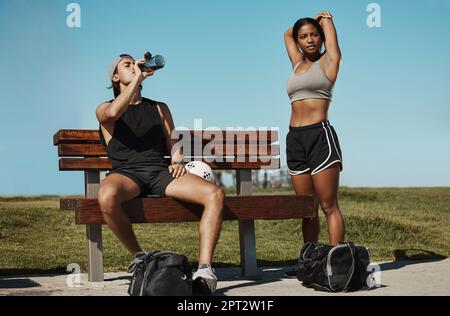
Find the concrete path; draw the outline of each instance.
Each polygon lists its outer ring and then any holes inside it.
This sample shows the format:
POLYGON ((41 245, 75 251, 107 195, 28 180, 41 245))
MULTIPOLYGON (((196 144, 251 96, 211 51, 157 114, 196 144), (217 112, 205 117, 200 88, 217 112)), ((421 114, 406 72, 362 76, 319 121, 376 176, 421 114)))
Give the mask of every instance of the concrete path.
MULTIPOLYGON (((381 271, 374 274, 376 283, 382 286, 369 291, 361 291, 350 293, 329 293, 319 292, 303 287, 297 279, 283 278, 284 273, 290 269, 289 267, 269 268, 260 268, 258 279, 252 280, 240 278, 240 268, 221 268, 215 269, 219 279, 216 295, 235 296, 298 296, 335 295, 352 296, 356 295, 373 296, 385 296, 396 295, 403 296, 416 295, 423 296, 431 295, 450 296, 450 258, 445 260, 420 262, 416 261, 403 261, 378 263, 381 271)), ((104 282, 98 283, 87 282, 87 274, 71 275, 67 274, 59 275, 36 275, 0 277, 0 296, 7 295, 70 296, 74 295, 81 296, 92 296, 97 295, 115 296, 126 295, 131 275, 126 273, 106 273, 104 282)))

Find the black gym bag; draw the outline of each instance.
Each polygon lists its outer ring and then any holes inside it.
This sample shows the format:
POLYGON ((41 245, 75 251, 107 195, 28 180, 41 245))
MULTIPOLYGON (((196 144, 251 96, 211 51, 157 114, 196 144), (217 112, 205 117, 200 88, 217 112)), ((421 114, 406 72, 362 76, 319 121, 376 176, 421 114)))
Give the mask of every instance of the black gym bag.
POLYGON ((331 292, 348 291, 354 291, 362 289, 368 289, 367 282, 367 278, 369 275, 367 268, 370 262, 368 249, 362 246, 356 245, 352 243, 345 243, 335 246, 308 242, 303 245, 301 251, 298 265, 297 276, 298 280, 302 282, 304 286, 314 288, 315 290, 331 292))
POLYGON ((192 296, 192 268, 186 256, 173 252, 161 252, 157 251, 149 254, 142 258, 136 265, 131 282, 129 286, 128 293, 132 296, 192 296))

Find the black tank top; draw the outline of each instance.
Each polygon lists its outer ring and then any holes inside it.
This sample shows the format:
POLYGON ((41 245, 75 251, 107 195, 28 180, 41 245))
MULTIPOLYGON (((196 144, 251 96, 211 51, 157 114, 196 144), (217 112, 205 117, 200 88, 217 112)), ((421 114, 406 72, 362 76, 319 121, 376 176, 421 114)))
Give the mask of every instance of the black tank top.
POLYGON ((101 142, 105 147, 113 169, 133 164, 168 165, 168 162, 164 160, 165 146, 165 137, 159 113, 156 102, 150 99, 142 98, 142 102, 137 105, 129 105, 127 109, 115 123, 114 131, 111 139, 107 146, 100 127, 101 142))

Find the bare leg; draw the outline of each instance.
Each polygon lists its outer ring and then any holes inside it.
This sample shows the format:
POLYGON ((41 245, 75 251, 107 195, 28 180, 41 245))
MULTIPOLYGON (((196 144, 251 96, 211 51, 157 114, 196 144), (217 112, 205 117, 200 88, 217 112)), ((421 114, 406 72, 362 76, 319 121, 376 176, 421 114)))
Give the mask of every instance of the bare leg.
POLYGON ((140 193, 139 187, 134 181, 123 175, 117 174, 110 174, 101 183, 98 193, 98 199, 103 216, 105 221, 116 236, 125 246, 130 253, 134 256, 138 252, 142 251, 138 243, 130 222, 129 218, 125 212, 124 212, 121 204, 138 196, 140 193))
POLYGON ((342 214, 338 204, 339 170, 339 164, 337 163, 324 170, 312 176, 314 185, 314 189, 316 193, 323 211, 326 217, 329 237, 329 241, 331 245, 336 245, 344 241, 345 231, 344 222, 342 214))
POLYGON ((200 245, 199 264, 211 264, 214 251, 219 238, 222 220, 224 193, 219 187, 195 175, 190 174, 186 174, 181 177, 174 180, 168 185, 165 192, 166 196, 175 198, 179 200, 203 205, 204 209, 200 223, 199 231, 200 237, 200 245))
MULTIPOLYGON (((293 182, 294 189, 297 195, 314 195, 314 210, 317 212, 319 205, 318 199, 315 195, 313 182, 312 179, 311 174, 300 174, 302 175, 291 176, 292 184, 293 182)), ((303 242, 317 242, 319 237, 320 229, 320 224, 319 217, 317 216, 313 218, 303 218, 302 223, 303 242)))

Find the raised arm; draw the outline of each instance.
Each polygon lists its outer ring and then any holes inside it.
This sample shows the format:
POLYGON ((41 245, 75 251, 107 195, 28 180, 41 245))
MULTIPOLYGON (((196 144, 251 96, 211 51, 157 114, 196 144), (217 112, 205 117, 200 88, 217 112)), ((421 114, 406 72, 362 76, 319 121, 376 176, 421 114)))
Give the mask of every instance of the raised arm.
POLYGON ((316 15, 315 18, 320 24, 324 32, 325 36, 325 41, 324 43, 328 57, 332 62, 339 62, 341 59, 341 53, 338 42, 337 33, 333 21, 333 17, 331 13, 326 11, 323 11, 316 15))
POLYGON ((293 68, 298 62, 303 61, 304 57, 293 37, 293 29, 291 28, 285 32, 284 37, 286 47, 288 55, 291 61, 293 68))
POLYGON ((107 102, 100 105, 96 108, 96 114, 98 121, 102 124, 115 121, 123 115, 129 105, 134 94, 138 91, 141 84, 143 80, 149 76, 153 75, 153 71, 148 71, 142 72, 138 66, 146 61, 142 59, 136 62, 135 62, 133 66, 136 74, 128 86, 115 98, 113 102, 107 102))

